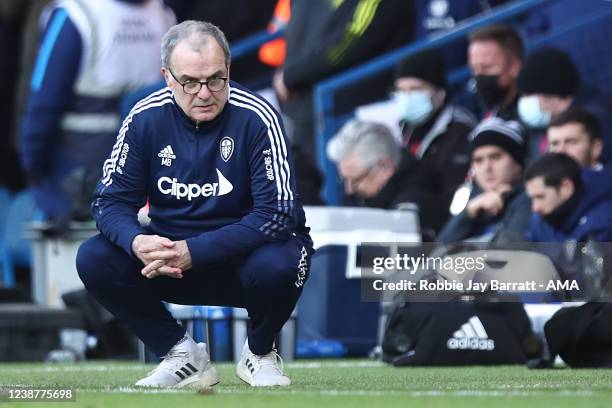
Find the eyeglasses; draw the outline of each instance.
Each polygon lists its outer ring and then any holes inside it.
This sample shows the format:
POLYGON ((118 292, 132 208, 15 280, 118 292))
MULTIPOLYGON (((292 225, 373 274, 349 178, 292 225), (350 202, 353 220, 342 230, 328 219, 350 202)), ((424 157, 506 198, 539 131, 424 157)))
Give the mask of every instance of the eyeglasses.
POLYGON ((227 77, 219 77, 210 79, 206 81, 189 81, 182 83, 178 80, 170 68, 168 70, 175 81, 181 85, 185 93, 190 95, 194 95, 200 92, 200 91, 205 84, 207 88, 210 92, 217 92, 222 90, 225 86, 228 79, 227 77))
POLYGON ((346 186, 350 186, 355 189, 364 182, 367 177, 376 169, 379 167, 379 164, 375 164, 375 165, 369 168, 364 171, 359 175, 355 177, 345 178, 339 177, 339 181, 346 186))

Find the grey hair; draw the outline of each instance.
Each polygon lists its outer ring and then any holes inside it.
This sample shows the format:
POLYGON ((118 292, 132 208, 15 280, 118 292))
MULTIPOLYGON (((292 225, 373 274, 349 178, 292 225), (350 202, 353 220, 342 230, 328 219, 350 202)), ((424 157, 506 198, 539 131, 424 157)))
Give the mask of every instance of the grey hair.
POLYGON ((386 126, 382 124, 371 122, 366 122, 354 119, 346 123, 334 137, 327 143, 327 154, 330 160, 337 164, 352 154, 357 154, 364 166, 369 167, 374 165, 381 159, 388 158, 392 160, 395 165, 398 165, 401 157, 401 150, 396 141, 390 129, 386 126))
POLYGON ((223 32, 216 26, 209 22, 190 20, 186 20, 170 28, 162 38, 161 53, 162 67, 167 68, 171 67, 170 61, 172 53, 177 44, 183 40, 193 35, 198 35, 197 41, 193 41, 189 44, 196 52, 201 50, 204 37, 209 36, 216 40, 218 44, 222 49, 225 56, 225 62, 228 67, 230 64, 231 56, 228 42, 223 32))

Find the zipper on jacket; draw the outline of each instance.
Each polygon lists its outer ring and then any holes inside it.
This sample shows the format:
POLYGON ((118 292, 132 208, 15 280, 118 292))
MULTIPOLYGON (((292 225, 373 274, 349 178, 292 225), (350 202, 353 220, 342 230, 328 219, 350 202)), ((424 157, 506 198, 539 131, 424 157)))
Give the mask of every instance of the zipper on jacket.
MULTIPOLYGON (((194 153, 194 163, 198 163, 200 162, 196 159, 199 157, 200 151, 200 140, 201 138, 199 134, 199 122, 196 122, 195 146, 194 153)), ((193 172, 196 177, 200 178, 202 173, 200 167, 196 165, 193 172)))

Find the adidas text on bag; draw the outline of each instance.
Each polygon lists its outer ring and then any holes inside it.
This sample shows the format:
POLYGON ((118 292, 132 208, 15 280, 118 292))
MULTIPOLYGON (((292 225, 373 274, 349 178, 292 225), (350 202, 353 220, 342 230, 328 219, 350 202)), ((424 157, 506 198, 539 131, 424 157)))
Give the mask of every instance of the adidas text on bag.
POLYGON ((461 328, 453 333, 453 337, 449 338, 447 342, 447 347, 452 350, 472 350, 491 351, 495 349, 495 340, 489 339, 484 327, 478 316, 474 315, 465 323, 461 327, 461 328))

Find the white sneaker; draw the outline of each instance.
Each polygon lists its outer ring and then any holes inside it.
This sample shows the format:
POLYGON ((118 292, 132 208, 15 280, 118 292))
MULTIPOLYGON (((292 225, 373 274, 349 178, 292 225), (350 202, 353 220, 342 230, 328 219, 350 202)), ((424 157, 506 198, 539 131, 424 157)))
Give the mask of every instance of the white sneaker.
POLYGON ((290 386, 291 380, 283 373, 283 361, 274 348, 270 353, 261 356, 253 354, 248 345, 248 339, 244 345, 241 358, 236 367, 236 372, 239 378, 248 384, 255 387, 276 386, 290 386))
POLYGON ((154 387, 177 388, 187 387, 194 388, 201 388, 213 386, 219 383, 219 378, 215 367, 211 364, 209 356, 207 352, 205 343, 196 343, 190 336, 186 336, 178 343, 163 357, 163 361, 152 371, 144 378, 139 381, 134 385, 144 387, 154 387))

